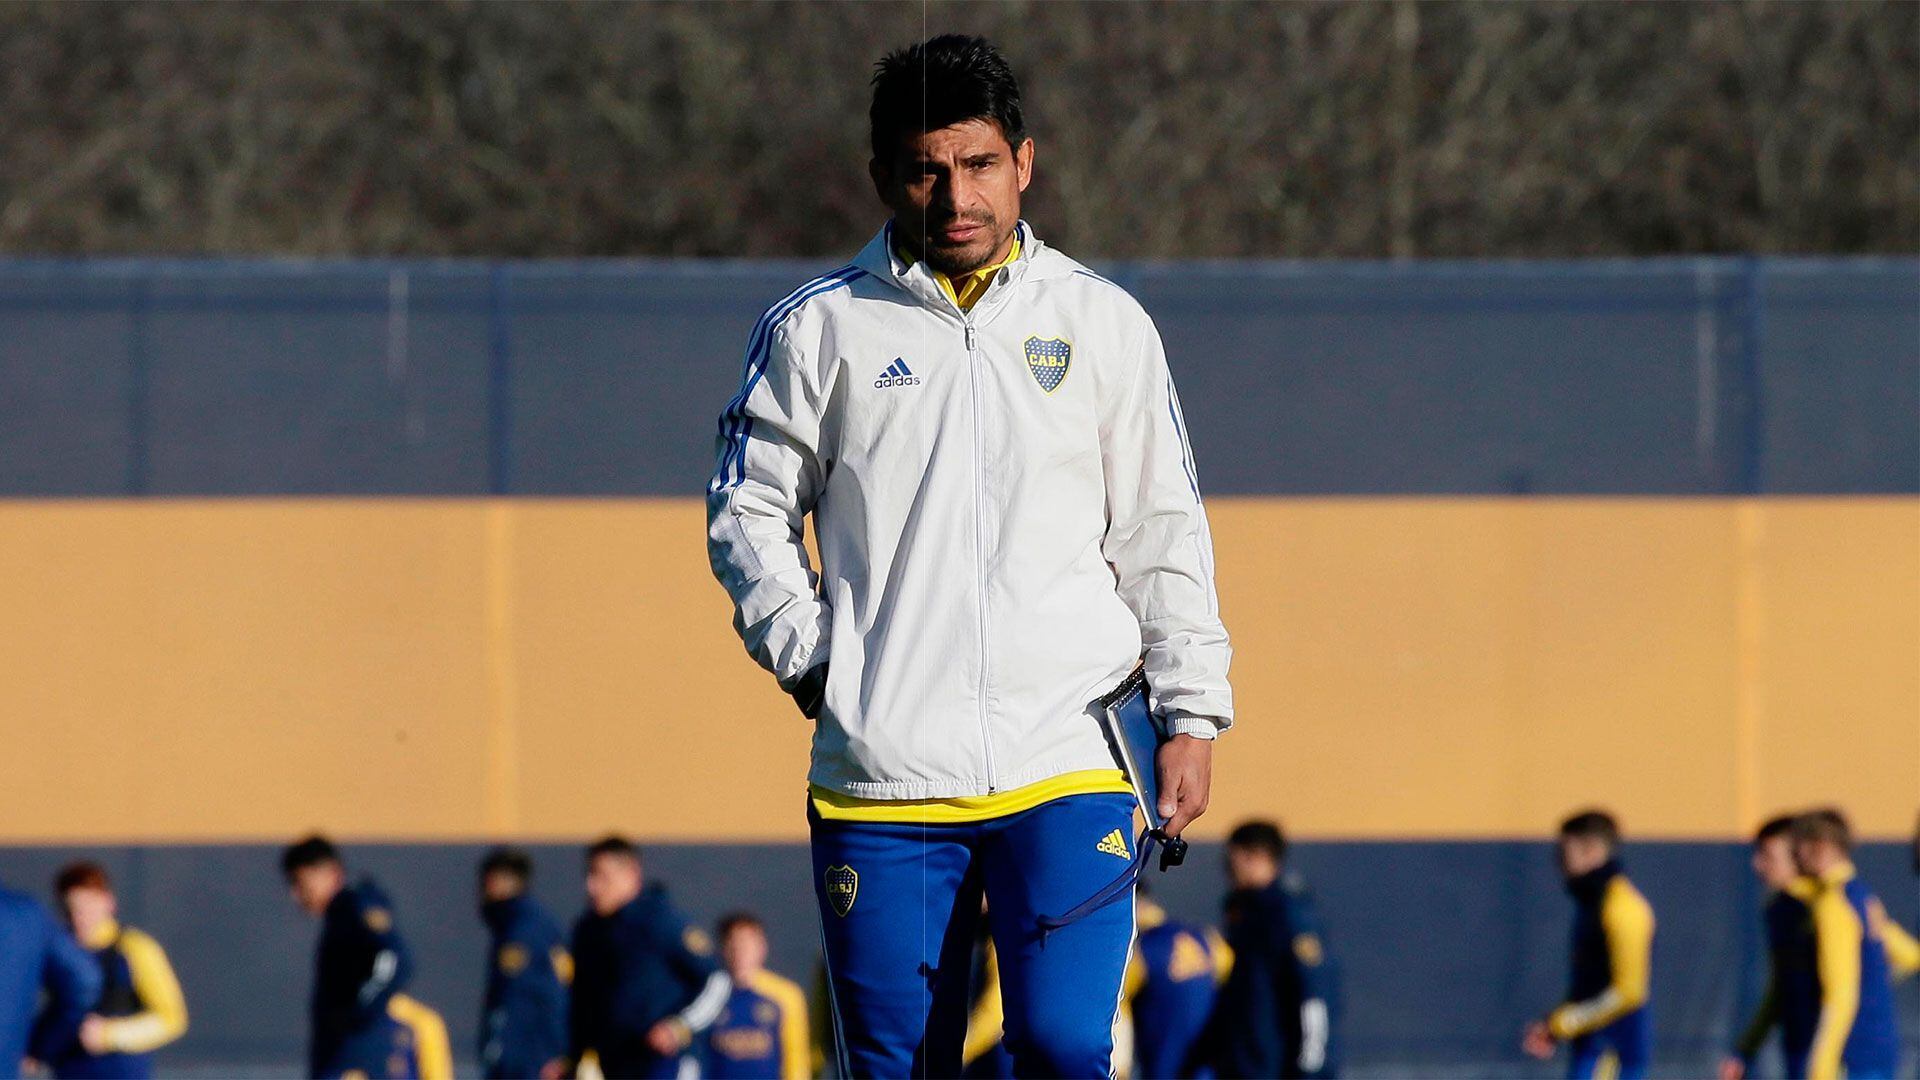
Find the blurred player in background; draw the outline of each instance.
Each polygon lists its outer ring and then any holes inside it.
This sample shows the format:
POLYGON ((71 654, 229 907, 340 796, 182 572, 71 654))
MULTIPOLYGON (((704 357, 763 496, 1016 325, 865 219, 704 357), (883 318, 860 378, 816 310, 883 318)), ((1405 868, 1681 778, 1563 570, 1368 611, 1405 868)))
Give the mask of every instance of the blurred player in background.
POLYGON ((714 959, 711 938, 676 910, 659 887, 646 887, 640 851, 625 838, 610 836, 587 848, 587 910, 577 921, 571 938, 576 973, 570 1001, 570 1055, 578 1068, 592 1054, 603 1074, 612 1080, 676 1077, 696 1037, 719 1017, 731 993, 730 980, 714 959))
POLYGON ((102 980, 100 997, 65 1048, 46 1062, 58 1078, 150 1077, 153 1073, 152 1052, 184 1035, 188 1024, 186 1003, 178 981, 162 947, 146 933, 117 921, 117 900, 105 869, 92 862, 80 862, 64 867, 55 878, 55 892, 72 934, 98 965, 102 980))
POLYGON ((1160 905, 1148 898, 1144 877, 1138 885, 1136 920, 1139 930, 1128 968, 1124 991, 1131 1015, 1135 1056, 1139 1066, 1134 1075, 1152 1080, 1212 1076, 1211 1069, 1198 1060, 1198 1050, 1217 997, 1218 987, 1231 975, 1232 951, 1217 930, 1173 920, 1160 905))
POLYGON ((1232 890, 1225 901, 1226 941, 1232 952, 1231 970, 1220 990, 1201 1053, 1221 1077, 1329 1077, 1337 1075, 1338 1061, 1335 1026, 1338 997, 1337 968, 1330 957, 1315 900, 1299 876, 1286 870, 1288 843, 1278 823, 1258 820, 1241 823, 1228 835, 1227 866, 1232 890))
POLYGON ((1651 905, 1626 877, 1619 856, 1621 834, 1615 818, 1601 810, 1587 810, 1569 818, 1559 827, 1558 862, 1575 905, 1569 998, 1542 1020, 1528 1026, 1522 1048, 1541 1061, 1551 1057, 1557 1044, 1567 1043, 1571 1054, 1568 1075, 1575 1080, 1613 1074, 1624 1080, 1646 1077, 1652 1054, 1650 999, 1651 955, 1656 923, 1651 905))
POLYGON ((1849 823, 1838 810, 1826 808, 1799 815, 1792 826, 1793 855, 1801 873, 1812 879, 1814 888, 1808 903, 1812 916, 1819 1001, 1812 1044, 1806 1063, 1806 1075, 1817 1080, 1832 1080, 1843 1075, 1852 1080, 1890 1080, 1900 1063, 1900 1036, 1892 989, 1894 973, 1886 946, 1891 924, 1879 899, 1859 879, 1852 861, 1853 840, 1849 823))
POLYGON ((489 853, 480 864, 479 879, 482 918, 491 936, 481 1028, 481 1063, 487 1078, 541 1078, 555 1080, 565 1072, 567 1053, 567 997, 574 968, 557 921, 528 891, 533 870, 530 856, 517 849, 499 848, 489 853))
POLYGON ((763 923, 753 914, 739 911, 723 917, 716 928, 722 960, 733 988, 720 1017, 706 1033, 705 1075, 716 1080, 804 1080, 811 1075, 811 1053, 806 995, 797 984, 766 969, 769 945, 763 923))
POLYGON ((736 605, 735 625, 751 654, 817 723, 811 769, 811 844, 844 1073, 855 1077, 958 1074, 965 1035, 967 955, 984 890, 1001 974, 1007 1045, 1022 1075, 1106 1076, 1132 923, 1129 889, 1041 938, 1036 927, 1097 897, 1133 859, 1133 804, 1092 703, 1142 663, 1168 739, 1158 754, 1160 808, 1175 836, 1207 806, 1213 738, 1232 721, 1228 638, 1218 616, 1208 530, 1177 399, 1157 329, 1131 295, 1041 242, 1018 215, 1036 161, 1012 67, 986 40, 949 34, 885 56, 872 83, 870 180, 892 217, 852 263, 801 288, 766 313, 751 336, 743 385, 720 419, 719 458, 708 492, 710 564, 736 605), (812 513, 824 578, 815 576, 802 537, 812 513))
POLYGON ((1812 880, 1801 875, 1794 860, 1792 840, 1793 816, 1785 815, 1766 821, 1756 833, 1752 848, 1752 868, 1767 892, 1763 916, 1770 969, 1767 989, 1730 1058, 1723 1062, 1720 1073, 1723 1080, 1739 1080, 1751 1072, 1759 1052, 1774 1026, 1779 1026, 1787 1077, 1803 1077, 1813 1037, 1813 1019, 1817 1013, 1818 983, 1814 968, 1813 928, 1808 903, 1816 887, 1812 880))
POLYGON ((451 1049, 443 1021, 432 1009, 401 993, 413 974, 409 951, 395 921, 393 905, 380 887, 369 878, 351 886, 338 849, 322 836, 312 836, 288 846, 282 854, 281 867, 297 907, 322 921, 311 1000, 310 1075, 319 1079, 355 1075, 443 1080, 451 1075, 451 1049))
POLYGON ((99 998, 102 983, 99 968, 40 904, 27 896, 0 886, 0 1077, 14 1076, 30 1068, 35 1070, 60 1047, 67 1045, 99 998))

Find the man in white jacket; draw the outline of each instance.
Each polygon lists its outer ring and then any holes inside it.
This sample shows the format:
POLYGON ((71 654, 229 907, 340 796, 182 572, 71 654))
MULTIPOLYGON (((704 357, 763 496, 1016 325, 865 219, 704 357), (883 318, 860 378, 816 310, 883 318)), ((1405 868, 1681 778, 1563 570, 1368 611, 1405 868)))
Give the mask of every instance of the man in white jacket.
POLYGON ((750 336, 742 387, 721 417, 717 468, 708 490, 710 562, 736 605, 735 624, 750 652, 815 720, 808 813, 843 1076, 958 1076, 973 932, 984 892, 1002 980, 1007 1044, 1019 1075, 1105 1076, 1132 925, 1131 902, 1104 906, 1046 936, 1037 919, 1071 910, 1114 879, 1134 856, 1133 804, 1093 702, 1143 663, 1156 719, 1170 735, 1157 757, 1161 811, 1173 836, 1207 808, 1213 738, 1231 724, 1230 649, 1213 588, 1211 543, 1183 421, 1156 328, 1128 293, 1040 242, 1018 214, 1035 162, 1011 68, 985 40, 949 35, 888 55, 874 77, 871 178, 893 218, 851 264, 807 284, 768 310, 750 336), (816 576, 802 542, 811 512, 822 564, 816 576))

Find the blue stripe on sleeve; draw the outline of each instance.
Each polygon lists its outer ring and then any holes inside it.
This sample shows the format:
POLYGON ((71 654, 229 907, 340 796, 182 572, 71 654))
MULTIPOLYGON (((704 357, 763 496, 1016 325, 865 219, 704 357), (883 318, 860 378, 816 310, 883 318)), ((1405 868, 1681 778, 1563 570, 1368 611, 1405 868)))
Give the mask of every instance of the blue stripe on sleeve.
POLYGON ((709 491, 720 491, 744 481, 744 455, 752 424, 745 411, 747 400, 769 362, 771 338, 781 322, 809 299, 855 280, 867 272, 856 267, 849 266, 807 283, 770 308, 756 325, 747 350, 742 386, 723 412, 719 421, 720 433, 727 441, 709 491))
POLYGON ((1182 464, 1197 502, 1201 499, 1197 481, 1197 476, 1188 435, 1178 408, 1175 391, 1169 374, 1167 385, 1169 411, 1182 445, 1183 457, 1182 464))
POLYGON ((728 441, 710 489, 718 490, 731 484, 732 459, 735 452, 735 441, 744 437, 744 405, 755 375, 756 359, 767 344, 773 327, 787 314, 811 295, 809 291, 847 271, 843 269, 808 282, 768 309, 756 324, 747 349, 743 372, 743 387, 729 402, 719 420, 720 432, 728 441))

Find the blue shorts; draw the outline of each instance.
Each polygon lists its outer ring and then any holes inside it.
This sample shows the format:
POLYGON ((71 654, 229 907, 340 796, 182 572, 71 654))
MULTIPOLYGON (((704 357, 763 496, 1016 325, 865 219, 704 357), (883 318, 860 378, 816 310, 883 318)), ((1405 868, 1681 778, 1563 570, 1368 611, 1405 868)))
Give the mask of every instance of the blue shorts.
POLYGON ((1569 1043, 1572 1055, 1569 1065, 1569 1080, 1592 1080, 1597 1077, 1610 1076, 1622 1080, 1643 1080, 1648 1074, 1651 1056, 1652 1030, 1650 1008, 1643 1006, 1597 1031, 1574 1039, 1569 1043))
POLYGON ((1104 1077, 1111 1075, 1112 1031, 1134 927, 1130 895, 1042 938, 1036 922, 1041 915, 1061 915, 1092 896, 1127 868, 1134 844, 1134 801, 1130 794, 1069 795, 1007 817, 969 824, 917 825, 822 820, 810 813, 814 868, 842 1077, 959 1077, 969 998, 971 957, 983 891, 999 966, 1005 1013, 1005 1043, 1017 1076, 1104 1077), (1107 840, 1117 830, 1124 839, 1124 855, 1107 840))

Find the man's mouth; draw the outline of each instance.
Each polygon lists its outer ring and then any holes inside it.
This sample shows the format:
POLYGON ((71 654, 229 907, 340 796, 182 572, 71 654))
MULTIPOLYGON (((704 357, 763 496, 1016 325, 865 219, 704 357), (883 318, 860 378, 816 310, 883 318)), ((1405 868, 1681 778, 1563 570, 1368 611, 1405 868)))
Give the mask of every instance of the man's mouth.
POLYGON ((945 244, 963 244, 979 238, 985 232, 985 225, 977 223, 954 222, 940 227, 934 231, 934 238, 945 244))

